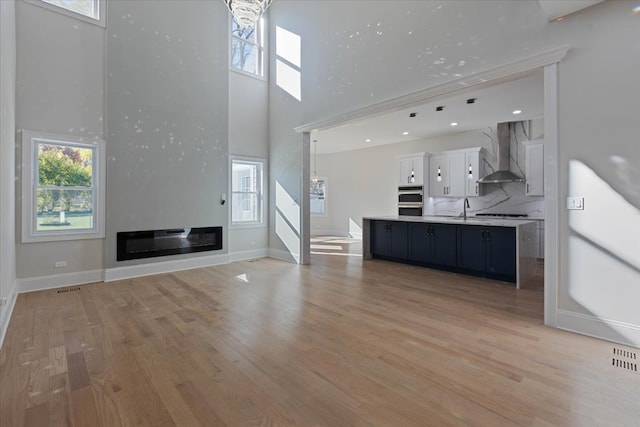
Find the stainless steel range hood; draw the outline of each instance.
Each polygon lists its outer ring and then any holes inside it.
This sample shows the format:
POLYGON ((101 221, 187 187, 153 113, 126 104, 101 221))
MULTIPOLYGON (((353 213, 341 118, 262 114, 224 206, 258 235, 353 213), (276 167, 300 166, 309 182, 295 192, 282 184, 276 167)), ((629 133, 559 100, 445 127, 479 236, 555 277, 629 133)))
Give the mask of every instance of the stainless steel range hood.
POLYGON ((476 183, 485 184, 516 182, 524 182, 525 179, 516 175, 509 170, 510 162, 510 127, 511 123, 497 123, 497 137, 498 141, 497 160, 497 170, 494 172, 478 180, 476 183))

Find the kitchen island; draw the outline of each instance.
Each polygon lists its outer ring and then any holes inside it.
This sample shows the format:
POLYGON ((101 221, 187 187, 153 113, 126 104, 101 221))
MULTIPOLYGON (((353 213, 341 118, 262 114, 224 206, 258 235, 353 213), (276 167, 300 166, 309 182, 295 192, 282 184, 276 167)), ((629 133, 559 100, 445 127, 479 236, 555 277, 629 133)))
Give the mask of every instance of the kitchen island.
POLYGON ((536 242, 537 225, 535 221, 519 220, 507 220, 495 218, 428 216, 383 216, 363 218, 363 259, 377 258, 434 268, 514 283, 518 289, 528 283, 536 273, 536 242))

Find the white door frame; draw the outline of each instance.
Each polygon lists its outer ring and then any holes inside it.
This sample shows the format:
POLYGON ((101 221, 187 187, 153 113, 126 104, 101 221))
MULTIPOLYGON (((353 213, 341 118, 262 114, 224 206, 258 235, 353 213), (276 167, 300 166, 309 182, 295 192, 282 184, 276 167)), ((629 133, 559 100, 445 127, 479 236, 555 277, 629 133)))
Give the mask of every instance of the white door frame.
POLYGON ((309 189, 310 169, 310 132, 326 129, 355 122, 365 117, 378 115, 431 102, 468 90, 493 86, 520 78, 540 69, 544 69, 544 95, 545 163, 544 173, 545 189, 545 258, 544 289, 544 321, 546 325, 557 327, 558 310, 559 262, 559 210, 558 197, 559 193, 558 174, 558 74, 557 65, 567 54, 569 46, 565 45, 554 49, 537 54, 464 77, 335 116, 296 127, 296 131, 300 132, 303 146, 302 153, 301 181, 302 213, 300 244, 301 263, 308 264, 310 259, 309 189))

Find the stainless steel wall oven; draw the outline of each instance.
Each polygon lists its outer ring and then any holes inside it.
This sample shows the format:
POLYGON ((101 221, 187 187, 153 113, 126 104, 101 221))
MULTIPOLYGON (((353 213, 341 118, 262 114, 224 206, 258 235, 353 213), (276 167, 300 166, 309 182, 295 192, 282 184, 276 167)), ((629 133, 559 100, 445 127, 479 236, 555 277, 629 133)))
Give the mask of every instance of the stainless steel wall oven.
POLYGON ((423 186, 417 186, 400 186, 398 190, 398 216, 423 216, 424 196, 423 186))

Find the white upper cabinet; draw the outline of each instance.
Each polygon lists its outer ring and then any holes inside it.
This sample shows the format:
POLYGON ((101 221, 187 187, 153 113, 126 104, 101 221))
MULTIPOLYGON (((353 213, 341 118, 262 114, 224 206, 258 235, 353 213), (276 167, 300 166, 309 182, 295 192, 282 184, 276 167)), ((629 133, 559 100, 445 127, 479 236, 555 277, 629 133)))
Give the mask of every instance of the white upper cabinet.
POLYGON ((478 148, 448 151, 433 155, 430 159, 430 175, 429 179, 430 189, 430 196, 435 197, 469 197, 481 195, 481 188, 475 182, 482 176, 482 150, 479 146, 478 148), (471 169, 471 175, 468 173, 471 169))
POLYGON ((465 175, 466 181, 465 196, 470 197, 483 196, 483 186, 478 184, 477 180, 484 176, 484 149, 481 147, 478 148, 466 151, 465 154, 465 166, 466 170, 465 175))
POLYGON ((526 190, 526 195, 531 196, 544 196, 544 140, 534 140, 522 143, 525 145, 525 156, 526 190))
POLYGON ((428 154, 424 153, 415 153, 399 156, 398 157, 398 185, 421 185, 426 186, 425 181, 425 177, 428 176, 428 154))

